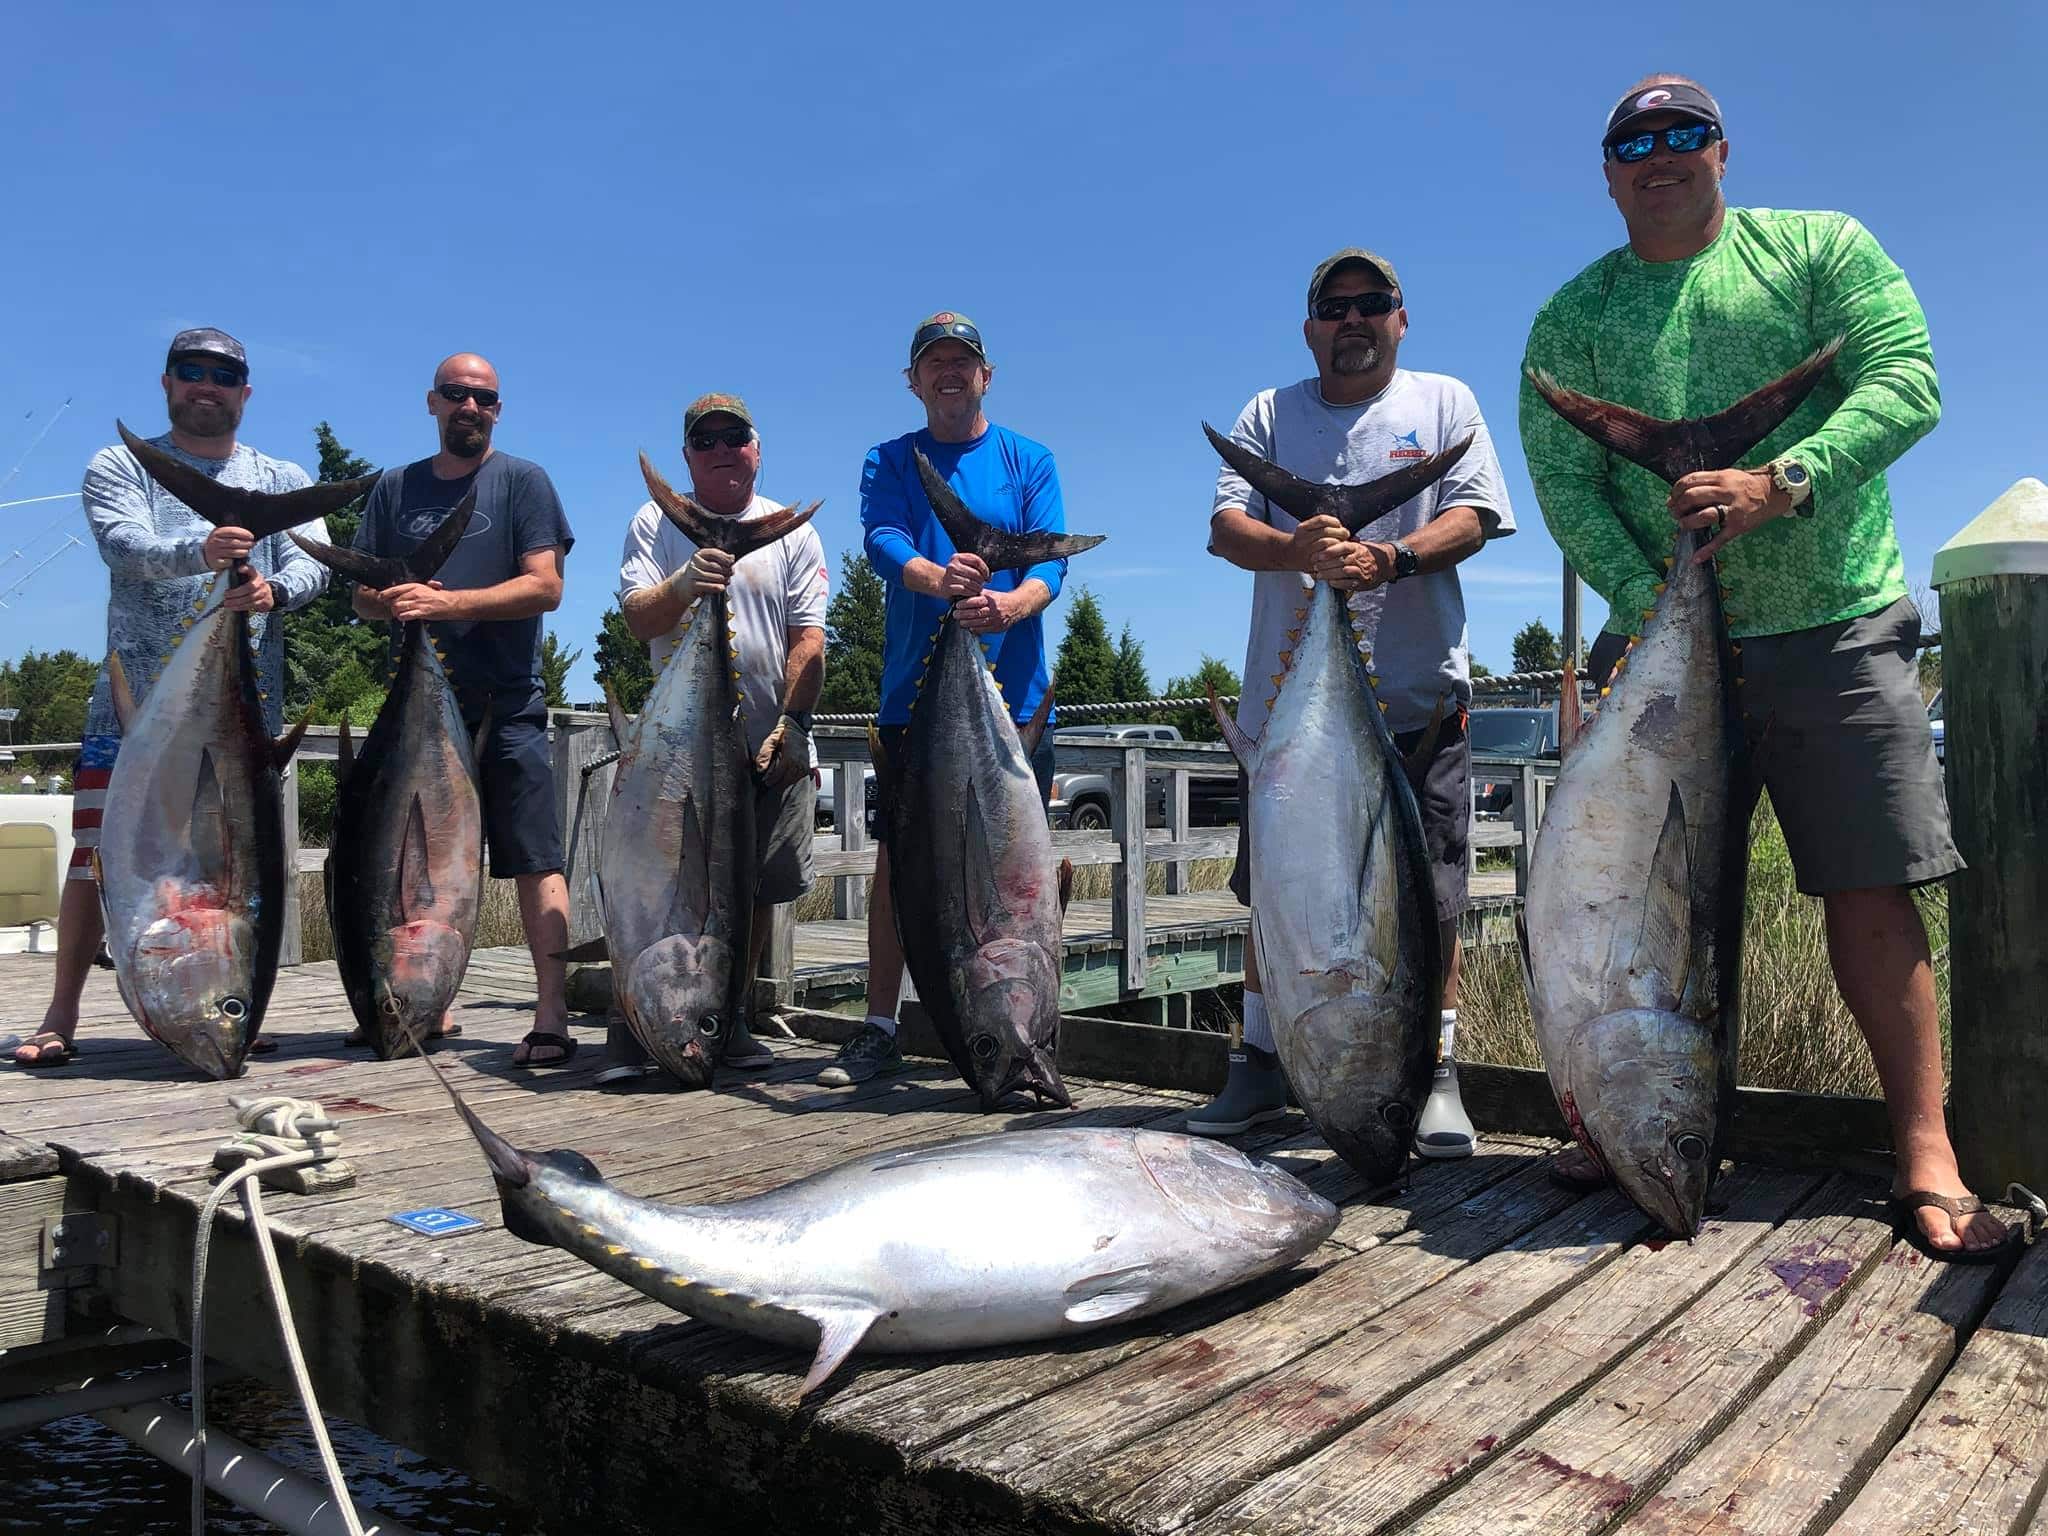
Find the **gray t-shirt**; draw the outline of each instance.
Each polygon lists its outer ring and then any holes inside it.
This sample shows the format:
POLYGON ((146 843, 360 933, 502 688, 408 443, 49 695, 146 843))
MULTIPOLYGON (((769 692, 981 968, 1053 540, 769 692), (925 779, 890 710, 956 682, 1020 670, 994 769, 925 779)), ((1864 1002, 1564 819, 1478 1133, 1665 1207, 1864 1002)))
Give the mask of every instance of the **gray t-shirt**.
MULTIPOLYGON (((154 684, 166 656, 216 575, 205 566, 202 548, 213 526, 151 479, 125 444, 98 450, 87 467, 81 492, 86 515, 108 573, 107 652, 119 655, 136 700, 140 701, 154 684)), ((277 613, 302 607, 326 588, 327 570, 280 533, 256 541, 249 561, 272 586, 276 606, 271 614, 251 614, 250 627, 265 718, 272 734, 279 732, 283 702, 284 625, 274 622, 277 613)), ((239 444, 225 461, 185 453, 167 433, 150 439, 151 445, 226 485, 267 493, 295 491, 312 483, 303 468, 239 444)), ((108 674, 103 663, 89 702, 85 728, 87 735, 118 735, 120 728, 113 709, 108 674)), ((325 541, 325 522, 315 518, 296 531, 325 541)))
MULTIPOLYGON (((1488 539, 1512 534, 1516 525, 1495 450, 1470 388, 1449 376, 1399 369, 1382 394, 1358 405, 1326 404, 1314 378, 1254 396, 1230 433, 1234 441, 1310 482, 1337 484, 1367 483, 1441 451, 1471 431, 1473 445, 1436 484, 1358 532, 1365 541, 1387 541, 1412 535, 1446 507, 1474 506, 1488 539)), ((1453 568, 1394 582, 1349 598, 1354 625, 1369 647, 1389 725, 1397 732, 1426 726, 1440 696, 1459 706, 1472 698, 1464 604, 1457 571, 1453 568)), ((1312 579, 1302 572, 1254 572, 1254 596, 1237 723, 1255 738, 1264 728, 1287 635, 1312 579)), ((1219 472, 1211 513, 1233 506, 1285 533, 1297 527, 1297 519, 1271 505, 1226 465, 1219 472)))

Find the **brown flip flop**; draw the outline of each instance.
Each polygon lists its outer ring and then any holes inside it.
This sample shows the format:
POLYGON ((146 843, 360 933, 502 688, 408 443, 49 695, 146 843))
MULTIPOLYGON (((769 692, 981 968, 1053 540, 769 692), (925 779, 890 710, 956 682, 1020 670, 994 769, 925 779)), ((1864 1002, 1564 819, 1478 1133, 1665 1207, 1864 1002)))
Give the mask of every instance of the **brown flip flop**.
POLYGON ((1929 1191, 1917 1190, 1891 1196, 1887 1202, 1897 1236, 1934 1262, 1968 1265, 2000 1263, 2025 1244, 2025 1227, 2008 1224, 2005 1238, 1997 1244, 1975 1249, 1960 1246, 1953 1249, 1938 1248, 1930 1242, 1917 1221, 1917 1211, 1930 1206, 1942 1210, 1950 1219, 1952 1227, 1959 1229, 1961 1218, 1988 1210, 1984 1201, 1973 1195, 1952 1197, 1929 1191))

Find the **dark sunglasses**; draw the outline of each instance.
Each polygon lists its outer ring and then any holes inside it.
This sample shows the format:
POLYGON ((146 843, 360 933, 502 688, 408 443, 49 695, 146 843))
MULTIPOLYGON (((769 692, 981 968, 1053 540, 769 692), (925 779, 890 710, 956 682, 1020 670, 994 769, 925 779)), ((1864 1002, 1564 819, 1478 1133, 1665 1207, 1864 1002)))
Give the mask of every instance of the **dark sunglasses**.
POLYGON ((444 400, 458 405, 473 399, 480 408, 488 410, 496 407, 499 402, 499 392, 493 389, 472 387, 453 384, 436 385, 436 391, 444 400))
POLYGON ((752 428, 741 425, 727 428, 693 430, 688 436, 689 447, 696 452, 707 452, 721 445, 730 448, 741 448, 753 439, 752 428))
POLYGON ((209 379, 217 386, 225 388, 241 387, 246 381, 246 372, 231 366, 210 365, 188 361, 182 361, 172 365, 171 374, 179 381, 190 384, 198 383, 209 379))
POLYGON ((1319 298, 1312 307, 1315 318, 1326 323, 1342 321, 1353 308, 1367 319, 1388 315, 1400 306, 1400 295, 1396 292, 1377 290, 1351 296, 1319 298))
POLYGON ((1674 153, 1689 153, 1698 152, 1722 137, 1722 130, 1713 124, 1694 122, 1669 126, 1661 130, 1653 130, 1603 145, 1604 159, 1632 164, 1641 162, 1653 153, 1660 134, 1666 147, 1674 153))

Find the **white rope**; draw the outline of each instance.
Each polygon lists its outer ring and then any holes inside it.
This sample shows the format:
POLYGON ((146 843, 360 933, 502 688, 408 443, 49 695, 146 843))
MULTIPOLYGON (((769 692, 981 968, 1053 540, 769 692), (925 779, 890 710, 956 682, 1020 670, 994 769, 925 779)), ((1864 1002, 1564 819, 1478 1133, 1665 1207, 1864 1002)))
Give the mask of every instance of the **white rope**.
POLYGON ((339 1139, 334 1125, 318 1102, 276 1095, 231 1101, 242 1129, 226 1145, 249 1154, 251 1159, 225 1176, 210 1194, 200 1212, 195 1243, 191 1340, 194 1465, 191 1508, 192 1536, 204 1536, 206 1484, 204 1297, 210 1239, 217 1210, 229 1194, 239 1189, 275 1309, 285 1353, 347 1536, 365 1536, 336 1459, 298 1342, 280 1270, 261 1205, 258 1180, 267 1172, 329 1161, 338 1156, 339 1139))

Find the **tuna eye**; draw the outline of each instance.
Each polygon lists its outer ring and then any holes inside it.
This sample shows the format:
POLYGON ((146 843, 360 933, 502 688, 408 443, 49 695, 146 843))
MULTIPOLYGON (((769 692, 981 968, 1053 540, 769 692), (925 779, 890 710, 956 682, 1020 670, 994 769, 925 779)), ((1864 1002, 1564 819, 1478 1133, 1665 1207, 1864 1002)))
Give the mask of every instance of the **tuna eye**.
POLYGON ((1414 1118, 1413 1112, 1407 1104, 1396 1101, 1386 1104, 1381 1111, 1381 1116, 1395 1131, 1405 1131, 1412 1125, 1414 1118))
POLYGON ((700 1021, 699 1028, 701 1033, 707 1036, 716 1037, 722 1030, 722 1023, 715 1014, 708 1014, 700 1021))
POLYGON ((1688 1133, 1678 1137, 1674 1144, 1674 1150, 1683 1161, 1694 1162, 1704 1159, 1709 1151, 1705 1139, 1695 1133, 1688 1133))
POLYGON ((228 996, 221 1001, 219 1010, 222 1017, 230 1023, 239 1023, 248 1016, 248 1007, 246 1001, 237 996, 228 996))
POLYGON ((996 1055, 998 1047, 995 1038, 989 1035, 980 1035, 971 1042, 971 1053, 980 1060, 987 1061, 996 1055))

